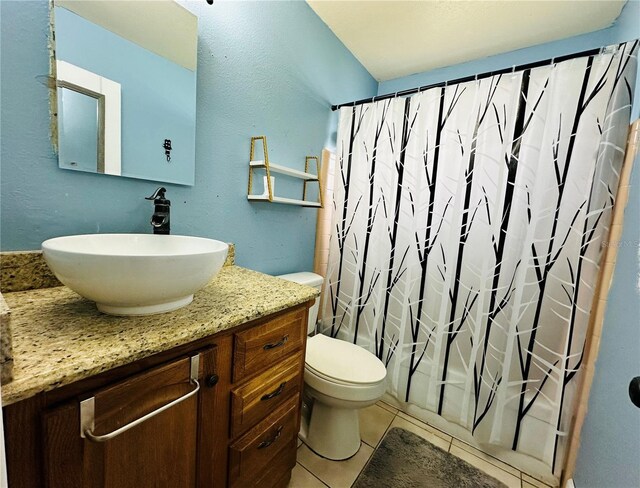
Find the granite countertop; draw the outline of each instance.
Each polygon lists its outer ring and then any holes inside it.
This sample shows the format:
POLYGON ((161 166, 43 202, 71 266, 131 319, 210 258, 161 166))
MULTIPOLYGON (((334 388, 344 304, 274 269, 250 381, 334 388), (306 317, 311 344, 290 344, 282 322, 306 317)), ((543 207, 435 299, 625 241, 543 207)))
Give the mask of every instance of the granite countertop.
POLYGON ((214 334, 305 302, 319 296, 315 289, 235 266, 221 268, 219 273, 206 287, 195 294, 194 301, 187 307, 168 313, 139 317, 120 317, 105 315, 97 311, 94 303, 83 298, 64 286, 8 293, 3 295, 11 311, 14 362, 12 382, 2 386, 2 404, 5 406, 56 388, 214 334))

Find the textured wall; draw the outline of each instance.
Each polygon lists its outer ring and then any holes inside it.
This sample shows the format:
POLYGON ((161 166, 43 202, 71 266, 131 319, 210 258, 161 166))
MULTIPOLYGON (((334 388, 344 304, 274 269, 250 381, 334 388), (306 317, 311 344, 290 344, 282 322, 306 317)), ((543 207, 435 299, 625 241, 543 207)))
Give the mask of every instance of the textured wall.
MULTIPOLYGON (((329 105, 374 95, 378 84, 304 2, 217 2, 212 6, 199 0, 182 3, 199 16, 199 37, 196 155, 196 186, 189 188, 166 184, 172 204, 172 229, 174 233, 210 237, 236 243, 237 264, 270 273, 312 269, 316 213, 313 209, 264 203, 250 203, 246 200, 247 168, 250 135, 268 135, 272 160, 301 168, 306 154, 320 154, 322 147, 334 141, 336 119, 329 105)), ((48 90, 36 77, 48 74, 48 10, 47 1, 5 1, 0 2, 1 42, 1 210, 0 245, 2 250, 37 249, 45 238, 70 234, 104 232, 150 232, 151 204, 143 199, 155 189, 156 183, 58 169, 49 138, 48 90)))
POLYGON ((640 267, 639 247, 640 243, 640 157, 636 157, 631 178, 631 191, 624 219, 624 226, 612 286, 610 290, 593 384, 589 399, 587 415, 581 436, 581 444, 574 479, 576 488, 599 488, 604 487, 637 488, 640 478, 640 410, 631 403, 628 394, 628 386, 631 379, 640 375, 640 327, 637 320, 640 315, 640 291, 639 287, 640 267))

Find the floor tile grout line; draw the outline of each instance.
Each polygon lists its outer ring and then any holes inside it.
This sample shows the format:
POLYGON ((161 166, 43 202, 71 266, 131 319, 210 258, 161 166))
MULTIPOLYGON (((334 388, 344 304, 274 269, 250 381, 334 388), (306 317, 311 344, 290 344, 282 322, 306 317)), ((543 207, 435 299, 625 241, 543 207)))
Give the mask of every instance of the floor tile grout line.
MULTIPOLYGON (((384 438, 388 432, 392 425, 394 420, 398 417, 398 413, 388 412, 393 413, 393 417, 380 438, 377 443, 375 447, 371 446, 363 441, 361 441, 374 449, 368 459, 358 474, 351 486, 353 486, 356 482, 359 477, 366 468, 373 457, 376 451, 381 444, 384 438)), ((380 407, 383 408, 385 407, 380 407)))
MULTIPOLYGON (((488 464, 493 468, 501 472, 505 475, 511 479, 515 479, 522 488, 522 479, 510 472, 505 470, 502 468, 491 463, 468 451, 463 451, 472 457, 484 462, 488 464)), ((449 453, 459 459, 461 459, 471 465, 485 474, 491 477, 496 478, 495 476, 484 469, 479 467, 468 461, 459 457, 455 453, 449 453)))
POLYGON ((329 485, 327 484, 321 479, 317 476, 310 470, 300 463, 296 461, 296 464, 300 465, 303 469, 309 473, 323 485, 326 487, 329 487, 329 485))
POLYGON ((382 441, 388 432, 391 426, 397 417, 398 416, 396 412, 391 420, 391 421, 387 426, 383 434, 379 440, 375 448, 373 449, 377 449, 380 445, 382 441))
POLYGON ((390 407, 391 408, 397 409, 397 407, 395 407, 389 403, 384 401, 385 400, 380 400, 376 403, 381 403, 390 407))
MULTIPOLYGON (((397 414, 394 414, 393 417, 385 429, 385 430, 375 446, 373 446, 365 441, 363 440, 361 441, 370 447, 372 447, 375 453, 375 451, 380 445, 382 441, 388 432, 390 427, 397 416, 397 414)), ((393 412, 388 412, 391 413, 393 412)))
MULTIPOLYGON (((470 448, 480 452, 492 459, 486 459, 486 461, 495 466, 505 471, 505 469, 491 461, 494 460, 508 466, 517 471, 521 474, 523 472, 516 467, 488 453, 469 444, 462 440, 452 436, 453 438, 466 446, 470 447, 470 448)), ((460 448, 478 457, 474 452, 467 450, 460 446, 460 448)), ((519 475, 522 480, 522 474, 519 475)))
POLYGON ((376 447, 378 446, 373 446, 364 440, 361 440, 362 443, 374 449, 378 448, 376 447))
MULTIPOLYGON (((500 466, 494 463, 487 459, 482 458, 473 452, 464 449, 458 446, 454 446, 474 457, 483 461, 497 469, 511 476, 516 477, 521 480, 522 480, 521 472, 515 468, 511 467, 515 470, 520 474, 516 475, 500 466)), ((485 451, 477 450, 488 456, 491 456, 483 452, 485 451)), ((454 447, 452 443, 450 449, 454 447)))
MULTIPOLYGON (((414 417, 410 415, 405 412, 402 412, 407 418, 400 416, 400 411, 396 415, 405 420, 406 420, 416 426, 428 431, 428 430, 423 428, 420 424, 424 424, 440 433, 445 436, 449 438, 454 439, 455 437, 428 423, 414 417)), ((433 433, 434 435, 443 438, 437 434, 433 433)), ((446 440, 448 439, 443 439, 446 440)))
POLYGON ((396 415, 400 410, 384 402, 380 401, 379 402, 375 404, 375 405, 380 407, 393 414, 396 415))
MULTIPOLYGON (((303 464, 297 461, 296 461, 298 465, 299 464, 315 478, 319 480, 322 484, 328 488, 332 488, 328 481, 326 482, 316 474, 309 468, 307 467, 303 464)), ((321 457, 311 450, 309 449, 312 455, 321 459, 326 459, 321 457)), ((331 462, 335 462, 330 460, 327 459, 327 461, 331 462)), ((303 442, 303 446, 305 445, 303 442)))
MULTIPOLYGON (((300 464, 304 469, 310 473, 316 478, 325 486, 328 488, 344 488, 342 487, 337 487, 331 484, 328 480, 326 483, 323 479, 313 472, 311 468, 304 465, 300 461, 296 460, 297 464, 300 464)), ((370 460, 375 452, 376 448, 371 446, 365 442, 361 440, 361 448, 363 444, 369 448, 371 452, 367 458, 363 467, 359 470, 353 483, 355 482, 370 460)), ((316 453, 309 449, 312 455, 312 456, 323 459, 327 461, 331 464, 339 462, 340 461, 335 461, 324 458, 316 454, 316 453)), ((302 446, 306 445, 303 442, 302 446)))
POLYGON ((551 485, 540 479, 539 479, 532 475, 528 473, 522 472, 522 476, 523 482, 526 482, 531 485, 535 485, 529 481, 528 480, 524 480, 524 475, 525 475, 541 484, 545 486, 545 488, 558 488, 559 485, 555 485, 555 487, 551 485))
POLYGON ((366 468, 373 457, 377 448, 373 448, 373 450, 370 455, 366 462, 365 462, 363 466, 358 473, 356 477, 350 486, 352 487, 356 482, 362 473, 366 468))

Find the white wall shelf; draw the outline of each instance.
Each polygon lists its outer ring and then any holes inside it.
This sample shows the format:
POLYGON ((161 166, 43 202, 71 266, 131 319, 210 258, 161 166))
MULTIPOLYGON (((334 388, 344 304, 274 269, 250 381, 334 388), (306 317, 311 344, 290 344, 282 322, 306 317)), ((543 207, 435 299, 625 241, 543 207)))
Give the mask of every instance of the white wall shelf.
POLYGON ((321 204, 318 202, 306 201, 274 196, 270 201, 268 195, 248 195, 248 200, 253 201, 265 201, 273 203, 279 203, 286 204, 303 206, 308 207, 321 207, 321 204))
POLYGON ((274 164, 269 161, 266 136, 256 136, 251 138, 251 143, 249 167, 248 196, 248 201, 262 201, 308 207, 323 207, 320 177, 320 165, 318 157, 314 156, 306 156, 304 172, 295 169, 280 165, 274 164), (276 196, 274 194, 273 184, 276 178, 270 175, 274 173, 281 174, 303 180, 302 199, 300 200, 276 196), (266 174, 265 179, 265 186, 263 194, 257 195, 252 193, 253 183, 254 171, 264 169, 266 174), (318 182, 318 201, 306 200, 307 186, 308 182, 318 182), (263 148, 263 160, 255 160, 255 143, 262 140, 263 148), (316 174, 309 173, 309 164, 311 160, 315 160, 316 166, 316 174))
MULTIPOLYGON (((313 174, 297 170, 283 166, 272 163, 269 163, 269 168, 271 173, 277 173, 286 175, 302 179, 309 181, 318 181, 318 176, 313 174)), ((266 164, 262 159, 257 161, 250 161, 250 166, 253 168, 257 168, 266 169, 266 164)))

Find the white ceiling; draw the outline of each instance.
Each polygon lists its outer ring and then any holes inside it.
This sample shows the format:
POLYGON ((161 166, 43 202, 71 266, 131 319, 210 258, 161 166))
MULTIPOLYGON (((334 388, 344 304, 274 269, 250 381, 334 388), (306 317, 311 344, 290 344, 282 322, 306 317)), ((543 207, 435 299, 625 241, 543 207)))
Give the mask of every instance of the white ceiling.
POLYGON ((306 0, 310 6, 354 55, 377 80, 382 81, 489 56, 597 30, 610 26, 619 15, 626 0, 557 0, 553 1, 531 0, 468 0, 464 1, 442 0, 428 0, 416 1, 394 0, 377 1, 365 0, 306 0))

